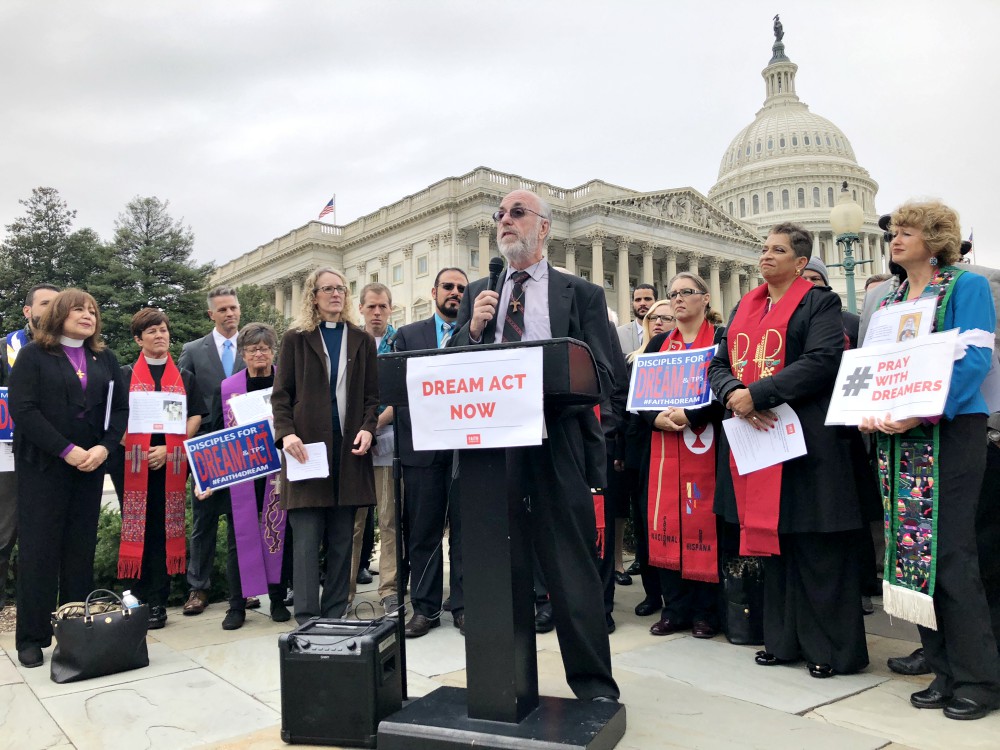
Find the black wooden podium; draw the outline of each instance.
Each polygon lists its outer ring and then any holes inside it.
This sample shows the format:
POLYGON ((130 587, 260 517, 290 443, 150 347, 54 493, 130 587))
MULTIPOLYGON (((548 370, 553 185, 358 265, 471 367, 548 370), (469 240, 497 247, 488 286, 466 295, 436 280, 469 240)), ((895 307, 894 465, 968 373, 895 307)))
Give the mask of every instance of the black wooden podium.
MULTIPOLYGON (((461 450, 458 486, 461 508, 464 575, 467 689, 441 687, 380 722, 378 733, 378 750, 430 750, 472 747, 497 750, 541 748, 583 748, 601 750, 613 748, 625 733, 626 709, 619 704, 538 697, 533 585, 528 512, 518 491, 505 483, 507 451, 502 448, 461 450)), ((462 347, 382 355, 379 359, 380 402, 397 406, 407 406, 406 363, 412 358, 471 351, 484 353, 501 349, 542 347, 543 353, 543 388, 546 407, 597 404, 600 392, 596 366, 587 345, 567 338, 533 342, 462 347)))

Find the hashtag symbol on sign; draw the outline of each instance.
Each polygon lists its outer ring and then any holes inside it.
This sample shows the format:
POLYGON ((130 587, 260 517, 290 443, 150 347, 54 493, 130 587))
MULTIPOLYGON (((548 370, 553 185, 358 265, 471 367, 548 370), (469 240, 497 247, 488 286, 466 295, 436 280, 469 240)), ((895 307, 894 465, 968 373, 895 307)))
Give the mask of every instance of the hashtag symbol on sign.
POLYGON ((861 391, 866 389, 873 377, 869 366, 862 368, 856 368, 854 372, 847 377, 842 387, 844 392, 844 397, 851 397, 859 395, 861 391))

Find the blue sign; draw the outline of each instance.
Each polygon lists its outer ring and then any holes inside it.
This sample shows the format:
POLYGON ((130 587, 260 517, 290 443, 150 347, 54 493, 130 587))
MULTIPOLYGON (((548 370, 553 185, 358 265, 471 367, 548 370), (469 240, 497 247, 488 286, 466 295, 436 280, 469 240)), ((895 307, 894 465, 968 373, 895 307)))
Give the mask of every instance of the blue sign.
POLYGON ((0 442, 11 442, 13 439, 13 431, 14 425, 9 411, 8 400, 8 388, 2 387, 0 390, 0 442))
POLYGON ((278 452, 275 445, 271 425, 267 419, 259 422, 225 429, 192 438, 183 442, 193 477, 200 492, 210 489, 218 489, 279 471, 281 466, 278 452))
POLYGON ((655 410, 660 411, 671 407, 696 408, 706 405, 712 400, 708 375, 708 367, 715 354, 716 346, 706 348, 641 354, 635 358, 630 386, 627 409, 631 411, 655 410))

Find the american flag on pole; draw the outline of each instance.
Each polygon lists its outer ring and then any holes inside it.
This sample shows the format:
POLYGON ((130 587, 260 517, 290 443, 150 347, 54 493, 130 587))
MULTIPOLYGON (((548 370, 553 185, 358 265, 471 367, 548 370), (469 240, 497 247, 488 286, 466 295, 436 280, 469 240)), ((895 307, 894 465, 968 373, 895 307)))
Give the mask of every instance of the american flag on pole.
POLYGON ((320 212, 318 218, 322 219, 325 215, 332 213, 334 214, 334 221, 335 219, 335 194, 323 208, 320 212))

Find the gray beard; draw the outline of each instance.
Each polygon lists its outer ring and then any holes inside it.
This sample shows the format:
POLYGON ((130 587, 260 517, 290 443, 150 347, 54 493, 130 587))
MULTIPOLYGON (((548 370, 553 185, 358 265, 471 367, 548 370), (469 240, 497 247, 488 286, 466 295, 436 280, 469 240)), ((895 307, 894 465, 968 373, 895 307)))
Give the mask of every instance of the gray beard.
POLYGON ((530 265, 529 261, 533 260, 534 254, 525 241, 521 240, 517 240, 500 246, 500 251, 510 264, 514 266, 522 266, 530 265))

